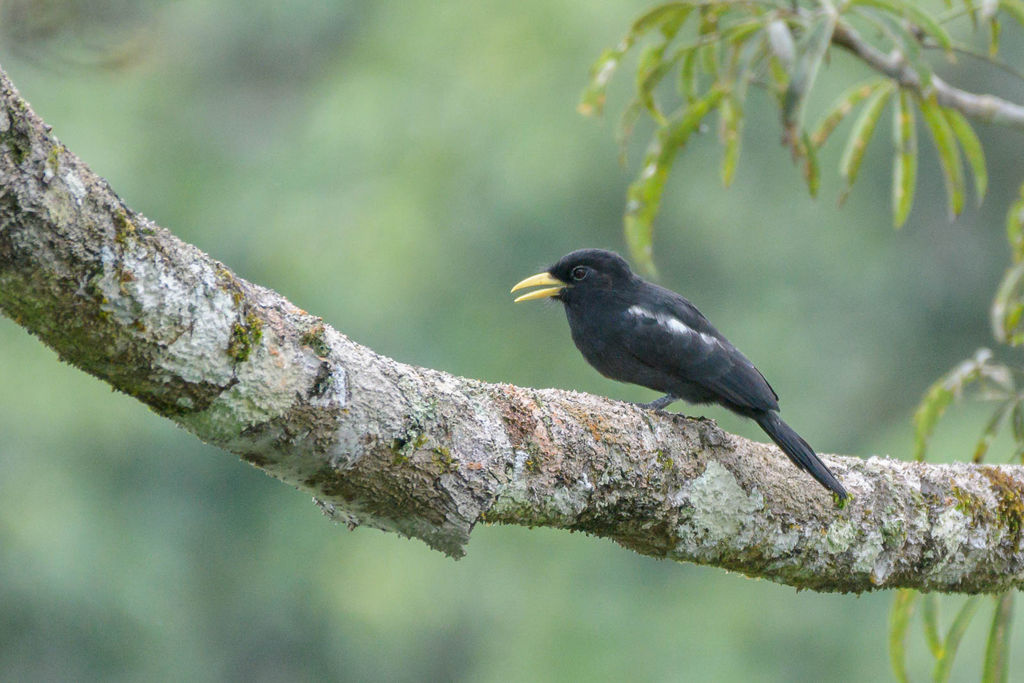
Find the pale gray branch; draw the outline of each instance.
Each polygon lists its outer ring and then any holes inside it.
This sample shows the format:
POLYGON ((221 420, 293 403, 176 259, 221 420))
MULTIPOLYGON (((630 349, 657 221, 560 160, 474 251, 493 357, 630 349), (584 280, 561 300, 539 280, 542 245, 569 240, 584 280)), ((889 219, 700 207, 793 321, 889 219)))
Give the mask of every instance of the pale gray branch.
POLYGON ((931 81, 927 88, 923 87, 920 77, 899 51, 886 54, 869 43, 848 23, 839 21, 833 35, 833 43, 847 49, 872 68, 897 82, 902 87, 924 96, 934 93, 939 104, 956 109, 965 115, 981 121, 1024 130, 1024 107, 993 95, 972 93, 951 85, 936 75, 932 75, 931 81))
POLYGON ((221 264, 124 206, 111 189, 53 137, 0 71, 0 309, 72 363, 145 403, 203 439, 232 452, 276 477, 312 493, 332 518, 415 536, 452 555, 460 555, 476 523, 485 522, 556 527, 604 536, 647 555, 714 565, 796 586, 825 591, 858 591, 894 587, 994 593, 1023 584, 1024 552, 1021 548, 1024 472, 1021 468, 907 463, 884 458, 825 457, 855 499, 841 510, 827 493, 774 448, 725 433, 709 421, 644 411, 631 405, 579 393, 490 384, 396 362, 359 345, 274 292, 240 279, 221 264))

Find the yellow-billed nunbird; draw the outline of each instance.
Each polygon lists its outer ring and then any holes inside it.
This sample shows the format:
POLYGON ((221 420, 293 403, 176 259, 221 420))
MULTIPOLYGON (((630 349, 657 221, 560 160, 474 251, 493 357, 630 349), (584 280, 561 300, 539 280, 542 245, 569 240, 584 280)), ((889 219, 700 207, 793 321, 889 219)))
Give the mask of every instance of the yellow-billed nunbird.
POLYGON ((689 300, 676 293, 645 281, 632 273, 626 261, 614 252, 585 248, 566 255, 546 271, 520 281, 511 292, 534 286, 544 287, 516 297, 515 302, 551 297, 563 302, 573 340, 585 358, 600 373, 612 379, 644 386, 667 395, 643 406, 659 410, 680 399, 693 403, 716 403, 736 413, 754 420, 794 463, 844 500, 849 494, 819 458, 809 444, 778 416, 778 396, 755 366, 714 327, 689 300))

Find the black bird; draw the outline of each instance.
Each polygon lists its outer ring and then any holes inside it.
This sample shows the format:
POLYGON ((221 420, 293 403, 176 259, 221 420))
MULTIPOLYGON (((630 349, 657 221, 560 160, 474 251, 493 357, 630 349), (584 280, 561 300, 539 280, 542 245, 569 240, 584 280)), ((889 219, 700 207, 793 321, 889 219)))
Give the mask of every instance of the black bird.
POLYGON ((511 289, 512 293, 531 286, 548 286, 522 295, 515 302, 550 297, 563 302, 574 343, 589 363, 603 375, 612 379, 641 385, 667 394, 643 407, 661 410, 680 398, 693 404, 716 403, 738 414, 753 419, 798 467, 843 499, 848 497, 846 490, 815 453, 811 446, 778 416, 778 396, 755 366, 737 349, 687 299, 674 292, 648 282, 633 274, 626 260, 611 251, 584 249, 566 255, 546 271, 522 280, 511 289))

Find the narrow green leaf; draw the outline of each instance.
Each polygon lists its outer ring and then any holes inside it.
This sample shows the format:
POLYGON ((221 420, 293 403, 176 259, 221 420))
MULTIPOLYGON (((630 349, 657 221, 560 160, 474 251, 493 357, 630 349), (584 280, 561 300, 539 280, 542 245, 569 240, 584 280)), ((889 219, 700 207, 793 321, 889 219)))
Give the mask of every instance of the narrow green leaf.
POLYGON ((933 680, 937 683, 944 683, 949 680, 953 662, 964 633, 975 613, 979 603, 979 596, 974 595, 966 599, 956 616, 946 635, 941 655, 937 660, 933 673, 933 680))
POLYGON ((941 163, 946 190, 951 221, 962 212, 965 194, 963 169, 959 150, 952 129, 941 108, 933 98, 919 98, 918 101, 924 120, 930 131, 941 163))
POLYGON ((653 222, 659 208, 666 180, 676 155, 706 116, 719 105, 726 91, 716 86, 669 120, 667 124, 658 130, 645 156, 640 176, 628 188, 624 226, 625 238, 634 261, 650 275, 656 273, 652 256, 653 222))
POLYGON ((1019 444, 1024 445, 1024 406, 1019 399, 1013 403, 1011 422, 1014 438, 1019 444))
POLYGON ((670 58, 666 59, 665 54, 667 48, 690 13, 691 7, 674 3, 655 17, 644 26, 659 26, 663 37, 660 42, 647 46, 641 54, 636 74, 636 83, 637 97, 644 105, 658 125, 664 125, 666 120, 655 102, 654 89, 674 66, 682 54, 678 52, 670 58))
POLYGON ((935 659, 940 656, 943 647, 938 625, 939 621, 939 613, 938 596, 934 593, 922 594, 922 618, 925 636, 930 652, 935 659))
POLYGON ((680 73, 680 91, 686 98, 688 103, 691 103, 697 99, 699 88, 699 71, 697 63, 697 50, 691 47, 684 55, 680 73))
POLYGON ((951 403, 961 395, 966 387, 986 375, 998 383, 1006 381, 999 376, 999 369, 990 365, 992 354, 990 350, 982 348, 978 350, 972 358, 963 361, 929 387, 916 410, 913 419, 915 430, 915 438, 914 459, 920 461, 924 460, 928 443, 940 418, 951 403))
POLYGON ((606 98, 607 86, 628 47, 620 45, 618 48, 605 50, 591 68, 589 82, 583 93, 577 111, 586 116, 602 114, 606 98))
POLYGON ((698 34, 700 38, 712 37, 717 39, 700 46, 698 51, 701 67, 704 72, 717 81, 719 70, 719 45, 723 42, 718 35, 720 12, 718 6, 701 5, 699 15, 698 34))
POLYGON ((898 99, 898 106, 894 108, 893 134, 895 151, 893 169, 892 201, 894 226, 900 228, 906 221, 912 206, 916 185, 917 161, 918 150, 915 118, 910 95, 900 88, 898 99))
POLYGON ((624 234, 628 249, 634 261, 639 269, 645 272, 650 276, 656 276, 657 270, 653 262, 653 216, 649 217, 642 215, 646 212, 639 211, 632 213, 628 211, 624 218, 624 234))
POLYGON ((1022 184, 1019 193, 1019 197, 1010 207, 1007 213, 1006 222, 1006 227, 1007 237, 1011 247, 1011 251, 1015 262, 1019 262, 1024 260, 1024 184, 1022 184))
POLYGON ((1021 325, 1021 321, 1024 314, 1024 261, 1021 261, 1010 267, 1007 271, 997 291, 992 304, 990 313, 993 333, 997 341, 1015 346, 1021 345, 1024 341, 1024 330, 1021 325))
POLYGON ((1001 10, 1002 10, 1008 14, 1020 25, 1024 28, 1024 1, 1020 0, 1000 0, 999 5, 1001 10))
POLYGON ((961 112, 952 108, 943 108, 945 116, 961 147, 971 167, 974 178, 975 192, 978 204, 980 205, 987 191, 988 177, 983 149, 980 141, 971 125, 961 112))
POLYGON ((709 43, 698 48, 698 55, 702 70, 713 79, 717 79, 719 72, 718 43, 709 43))
POLYGON ((606 99, 607 86, 619 65, 625 53, 632 47, 636 40, 652 30, 660 27, 666 43, 676 34, 693 8, 693 4, 685 2, 672 2, 655 7, 636 20, 623 40, 615 48, 605 50, 591 68, 589 80, 576 110, 586 116, 602 114, 606 99))
POLYGON ((659 125, 664 125, 665 119, 655 101, 653 90, 670 69, 672 65, 672 61, 663 59, 666 43, 647 46, 641 54, 636 74, 636 85, 637 97, 659 125))
POLYGON ((716 85, 711 88, 703 97, 693 104, 686 107, 683 111, 676 115, 666 128, 659 132, 658 137, 662 143, 660 152, 661 156, 666 157, 675 153, 677 148, 683 146, 706 115, 719 106, 722 99, 728 92, 724 89, 716 85))
POLYGON ((807 96, 812 88, 824 56, 830 46, 838 15, 831 11, 826 11, 814 21, 808 29, 808 35, 805 49, 796 62, 783 100, 782 117, 785 134, 790 144, 796 145, 799 138, 798 131, 802 126, 803 111, 807 96))
POLYGON ((997 17, 993 17, 988 23, 989 27, 989 48, 988 53, 990 57, 994 58, 997 56, 999 49, 999 40, 1002 28, 1001 23, 997 17))
POLYGON ((627 37, 633 40, 652 30, 676 23, 676 28, 681 25, 692 9, 695 4, 686 2, 672 2, 656 6, 635 20, 627 37))
POLYGON ((986 425, 979 440, 976 445, 972 458, 972 462, 979 463, 983 461, 1004 420, 1014 407, 1021 405, 1016 401, 1011 399, 999 405, 986 425))
POLYGON ((769 74, 771 77, 772 90, 781 106, 787 90, 789 81, 789 73, 785 68, 777 57, 773 56, 769 58, 769 74))
POLYGON ((1008 679, 1009 665, 1009 641, 1012 622, 1014 599, 1014 592, 1010 590, 996 597, 996 606, 987 642, 985 660, 983 668, 982 683, 1005 683, 1008 679))
POLYGON ((845 182, 845 187, 840 196, 840 205, 845 201, 855 181, 868 144, 883 110, 893 93, 893 86, 891 82, 887 82, 877 89, 867 102, 856 120, 843 152, 840 163, 840 173, 845 182))
POLYGON ((721 32, 721 40, 730 44, 737 45, 745 43, 750 37, 764 28, 763 20, 757 19, 752 19, 734 24, 721 32))
POLYGON ((734 177, 739 157, 741 138, 741 132, 743 116, 742 105, 731 93, 722 100, 720 111, 720 122, 719 133, 724 149, 721 173, 723 185, 729 188, 734 177))
POLYGON ((698 34, 702 36, 714 34, 718 32, 718 23, 722 12, 722 8, 716 5, 701 3, 699 6, 699 17, 698 34))
POLYGON ((963 0, 963 4, 967 11, 971 19, 973 27, 976 30, 978 26, 977 13, 977 8, 973 0, 963 0))
POLYGON ((855 106, 868 97, 879 87, 887 83, 889 79, 872 79, 852 86, 839 95, 817 125, 810 137, 814 145, 819 148, 824 144, 835 129, 852 110, 855 106))
POLYGON ((656 45, 647 45, 640 54, 637 67, 635 81, 637 96, 651 113, 655 115, 656 121, 660 115, 654 106, 652 88, 657 82, 657 75, 663 63, 662 58, 665 47, 664 42, 656 45))
POLYGON ((905 643, 907 630, 912 612, 913 604, 918 595, 916 591, 909 589, 899 589, 895 593, 889 619, 889 651, 891 664, 895 678, 901 683, 908 683, 906 667, 905 643))
POLYGON ((817 149, 814 145, 808 133, 804 130, 801 141, 800 153, 804 161, 803 173, 811 198, 816 197, 820 188, 820 167, 817 156, 817 149))
POLYGON ((684 6, 680 8, 678 7, 663 20, 660 24, 660 31, 666 42, 670 41, 675 37, 693 9, 691 6, 684 6))

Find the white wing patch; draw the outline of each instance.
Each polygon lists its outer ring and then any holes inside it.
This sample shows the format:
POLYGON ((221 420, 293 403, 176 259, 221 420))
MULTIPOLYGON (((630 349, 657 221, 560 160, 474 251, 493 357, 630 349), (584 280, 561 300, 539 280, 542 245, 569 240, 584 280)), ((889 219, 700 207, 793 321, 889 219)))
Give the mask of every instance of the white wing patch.
POLYGON ((719 340, 713 336, 703 332, 698 332, 674 316, 653 312, 639 305, 633 305, 626 311, 630 314, 636 317, 646 318, 654 321, 674 334, 686 336, 690 336, 695 335, 699 336, 702 342, 708 345, 719 345, 719 340))

